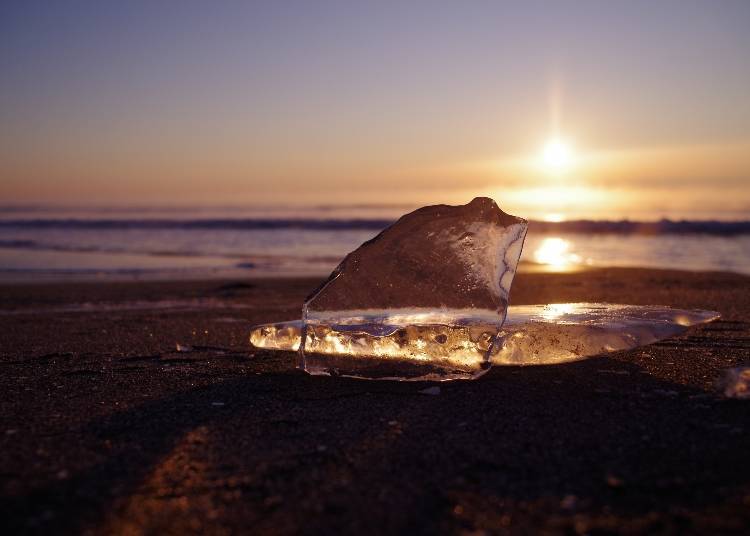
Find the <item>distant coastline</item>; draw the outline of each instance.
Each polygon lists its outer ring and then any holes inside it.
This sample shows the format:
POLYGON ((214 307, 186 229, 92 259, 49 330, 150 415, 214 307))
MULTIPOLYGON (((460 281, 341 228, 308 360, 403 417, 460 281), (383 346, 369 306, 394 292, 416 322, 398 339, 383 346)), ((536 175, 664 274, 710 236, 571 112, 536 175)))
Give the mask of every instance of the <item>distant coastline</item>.
MULTIPOLYGON (((305 218, 206 218, 192 219, 140 218, 136 219, 120 218, 113 219, 73 218, 27 218, 0 220, 0 228, 53 229, 125 230, 130 229, 153 230, 263 230, 286 229, 338 231, 336 230, 366 230, 379 231, 393 223, 395 219, 305 218)), ((730 236, 750 234, 750 221, 684 220, 663 219, 658 221, 606 220, 575 220, 555 222, 530 220, 530 231, 542 233, 663 235, 668 234, 703 234, 721 236, 730 236)))

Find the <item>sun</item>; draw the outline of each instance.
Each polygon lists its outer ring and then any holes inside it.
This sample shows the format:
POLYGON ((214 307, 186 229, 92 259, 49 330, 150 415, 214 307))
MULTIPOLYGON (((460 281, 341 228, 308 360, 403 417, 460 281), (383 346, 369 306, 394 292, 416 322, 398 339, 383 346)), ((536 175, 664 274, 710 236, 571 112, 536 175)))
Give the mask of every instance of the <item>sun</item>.
POLYGON ((549 171, 558 173, 566 171, 572 166, 574 158, 572 147, 564 140, 560 138, 551 138, 545 144, 542 149, 540 156, 540 162, 543 168, 549 171))

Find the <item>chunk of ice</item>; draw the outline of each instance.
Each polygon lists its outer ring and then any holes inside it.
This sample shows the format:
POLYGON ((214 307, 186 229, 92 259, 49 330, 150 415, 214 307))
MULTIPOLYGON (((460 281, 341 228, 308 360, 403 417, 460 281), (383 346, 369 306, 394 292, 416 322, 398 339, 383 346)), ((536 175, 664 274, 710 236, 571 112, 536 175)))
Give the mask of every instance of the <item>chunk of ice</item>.
POLYGON ((526 220, 506 214, 490 198, 476 198, 463 206, 438 205, 425 207, 408 214, 348 255, 321 286, 312 293, 303 305, 302 326, 306 334, 299 349, 300 367, 314 373, 321 371, 350 371, 343 355, 369 355, 384 375, 403 366, 393 367, 395 359, 411 365, 421 360, 423 365, 461 355, 460 361, 466 369, 489 365, 489 355, 506 315, 509 293, 527 229, 526 220), (339 352, 328 351, 331 344, 344 344, 344 340, 339 334, 346 333, 346 348, 339 352), (440 324, 445 328, 432 339, 425 336, 440 324), (455 345, 470 345, 473 352, 456 352, 455 345), (472 325, 476 322, 462 323, 464 318, 478 319, 481 327, 472 325))
POLYGON ((599 354, 636 347, 681 333, 690 326, 719 317, 712 311, 688 311, 659 307, 598 304, 556 304, 508 308, 508 297, 527 229, 527 221, 504 213, 490 198, 477 198, 463 206, 430 205, 407 215, 347 256, 322 285, 304 302, 301 320, 255 327, 250 335, 251 344, 261 349, 298 350, 299 366, 310 373, 371 378, 436 380, 480 377, 492 364, 515 365, 564 363, 599 354))
MULTIPOLYGON (((372 378, 435 380, 476 378, 486 371, 485 359, 498 326, 492 317, 465 311, 457 316, 445 312, 425 310, 407 315, 364 315, 348 318, 340 317, 334 322, 308 326, 305 347, 314 349, 315 354, 307 363, 309 373, 372 378)), ((610 352, 630 349, 683 333, 691 326, 711 321, 719 317, 717 312, 700 310, 682 310, 665 307, 585 303, 561 303, 544 305, 512 306, 508 308, 507 318, 490 356, 491 363, 497 365, 540 365, 564 363, 610 352)), ((296 351, 300 345, 303 321, 293 321, 257 326, 251 332, 250 341, 257 348, 296 351)))

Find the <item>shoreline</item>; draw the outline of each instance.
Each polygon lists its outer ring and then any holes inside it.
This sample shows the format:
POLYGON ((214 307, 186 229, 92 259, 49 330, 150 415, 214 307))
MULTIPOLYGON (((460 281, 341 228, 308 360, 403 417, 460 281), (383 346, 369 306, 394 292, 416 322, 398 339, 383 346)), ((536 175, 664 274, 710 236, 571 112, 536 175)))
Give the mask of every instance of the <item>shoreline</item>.
MULTIPOLYGON (((124 270, 118 273, 106 272, 39 272, 0 270, 0 288, 18 286, 96 284, 103 285, 129 283, 135 284, 148 283, 215 283, 239 281, 300 280, 314 280, 321 281, 328 277, 331 271, 288 271, 280 273, 271 269, 252 271, 242 268, 212 269, 205 272, 185 271, 131 272, 124 270)), ((750 277, 750 274, 728 270, 714 270, 678 269, 667 267, 649 266, 575 264, 561 266, 521 260, 518 266, 517 274, 538 274, 559 275, 612 270, 668 272, 677 272, 691 274, 750 277)))

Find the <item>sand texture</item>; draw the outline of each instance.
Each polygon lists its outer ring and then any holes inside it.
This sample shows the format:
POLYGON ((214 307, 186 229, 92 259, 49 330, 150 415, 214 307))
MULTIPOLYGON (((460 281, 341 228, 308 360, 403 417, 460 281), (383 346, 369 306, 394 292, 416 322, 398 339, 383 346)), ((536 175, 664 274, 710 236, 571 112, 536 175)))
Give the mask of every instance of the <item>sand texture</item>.
POLYGON ((0 533, 154 534, 171 533, 502 533, 746 533, 750 522, 750 401, 724 399, 714 385, 724 368, 750 363, 750 278, 727 274, 698 274, 669 271, 612 269, 570 274, 518 274, 510 296, 513 304, 577 301, 603 301, 719 310, 723 319, 655 345, 561 366, 495 368, 479 381, 445 383, 422 394, 434 384, 377 382, 307 376, 295 370, 293 354, 251 351, 247 339, 251 324, 298 318, 302 300, 320 281, 306 280, 46 284, 2 287, 0 300, 0 533))

